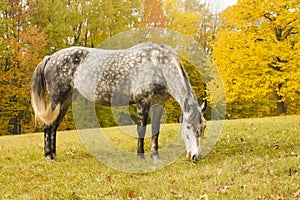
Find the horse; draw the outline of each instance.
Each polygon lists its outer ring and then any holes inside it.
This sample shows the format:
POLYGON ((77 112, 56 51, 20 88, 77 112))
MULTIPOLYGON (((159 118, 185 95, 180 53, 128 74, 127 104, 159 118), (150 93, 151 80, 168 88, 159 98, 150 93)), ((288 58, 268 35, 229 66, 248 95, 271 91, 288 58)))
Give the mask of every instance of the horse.
POLYGON ((119 99, 125 99, 130 104, 136 104, 136 111, 137 115, 136 120, 138 139, 137 156, 144 159, 144 142, 147 120, 150 108, 153 108, 151 116, 152 125, 151 150, 151 156, 153 160, 159 160, 158 147, 158 138, 160 130, 160 122, 163 112, 163 106, 156 106, 157 104, 162 105, 172 96, 179 104, 182 111, 182 115, 181 134, 186 147, 186 159, 196 161, 202 158, 200 140, 206 126, 206 122, 204 115, 207 105, 206 99, 199 107, 198 101, 189 81, 187 74, 176 50, 166 45, 160 45, 152 43, 142 43, 126 49, 116 50, 109 50, 76 46, 62 49, 49 56, 45 56, 43 60, 39 63, 34 71, 31 81, 31 102, 35 115, 35 119, 41 121, 44 126, 44 155, 47 159, 55 160, 56 152, 56 131, 72 102, 72 94, 76 92, 80 94, 89 101, 108 106, 121 106, 123 101, 119 99))

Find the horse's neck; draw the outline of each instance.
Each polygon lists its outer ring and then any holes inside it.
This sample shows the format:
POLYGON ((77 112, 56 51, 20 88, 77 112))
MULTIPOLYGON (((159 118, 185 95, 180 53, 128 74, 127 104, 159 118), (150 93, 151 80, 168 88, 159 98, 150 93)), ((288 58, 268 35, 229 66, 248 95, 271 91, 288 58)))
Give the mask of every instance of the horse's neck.
POLYGON ((174 98, 179 104, 183 112, 183 113, 188 112, 193 108, 194 109, 198 107, 198 102, 195 94, 187 78, 183 77, 182 76, 180 80, 176 79, 173 78, 168 85, 169 90, 171 94, 174 98))

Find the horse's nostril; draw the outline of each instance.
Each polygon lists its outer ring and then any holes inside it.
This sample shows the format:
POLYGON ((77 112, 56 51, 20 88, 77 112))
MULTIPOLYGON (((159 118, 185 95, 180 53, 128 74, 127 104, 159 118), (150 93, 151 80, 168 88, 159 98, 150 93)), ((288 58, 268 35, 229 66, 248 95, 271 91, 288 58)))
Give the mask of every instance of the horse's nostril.
POLYGON ((202 160, 202 154, 198 154, 200 155, 196 154, 191 156, 191 161, 196 162, 198 162, 201 158, 202 160))
POLYGON ((193 155, 192 158, 192 160, 196 161, 197 160, 197 156, 195 155, 193 155))

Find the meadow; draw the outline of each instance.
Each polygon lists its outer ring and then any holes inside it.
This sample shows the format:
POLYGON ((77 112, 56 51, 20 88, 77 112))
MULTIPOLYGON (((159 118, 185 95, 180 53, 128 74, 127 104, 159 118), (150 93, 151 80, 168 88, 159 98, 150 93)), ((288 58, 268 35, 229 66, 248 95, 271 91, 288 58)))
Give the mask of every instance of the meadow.
MULTIPOLYGON (((214 149, 203 159, 196 163, 187 161, 184 154, 172 164, 162 169, 147 173, 127 173, 109 168, 91 155, 81 142, 76 131, 58 132, 57 141, 57 162, 46 160, 43 156, 43 134, 39 133, 14 136, 0 136, 0 199, 118 199, 137 199, 141 200, 150 199, 247 199, 300 199, 300 116, 283 117, 231 120, 226 121, 220 137, 214 149)), ((132 138, 130 143, 128 138, 114 142, 123 143, 124 148, 135 150, 136 138, 132 138)), ((172 127, 177 125, 169 125, 168 131, 161 133, 161 143, 170 135, 166 132, 172 132, 172 127)), ((116 133, 115 128, 107 128, 107 132, 116 133)), ((150 141, 146 140, 146 145, 150 147, 150 141)))

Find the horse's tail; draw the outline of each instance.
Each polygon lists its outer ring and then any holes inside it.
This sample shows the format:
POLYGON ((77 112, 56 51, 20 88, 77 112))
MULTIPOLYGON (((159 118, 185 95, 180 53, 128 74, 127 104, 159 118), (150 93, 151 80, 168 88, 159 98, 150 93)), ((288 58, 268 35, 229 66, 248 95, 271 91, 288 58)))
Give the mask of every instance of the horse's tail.
POLYGON ((35 70, 31 81, 31 101, 32 105, 35 115, 35 123, 38 119, 47 125, 51 125, 57 118, 60 112, 60 108, 61 106, 59 103, 54 110, 51 109, 51 101, 49 105, 46 105, 46 83, 44 75, 44 69, 47 63, 50 58, 50 56, 46 56, 38 65, 35 70))

